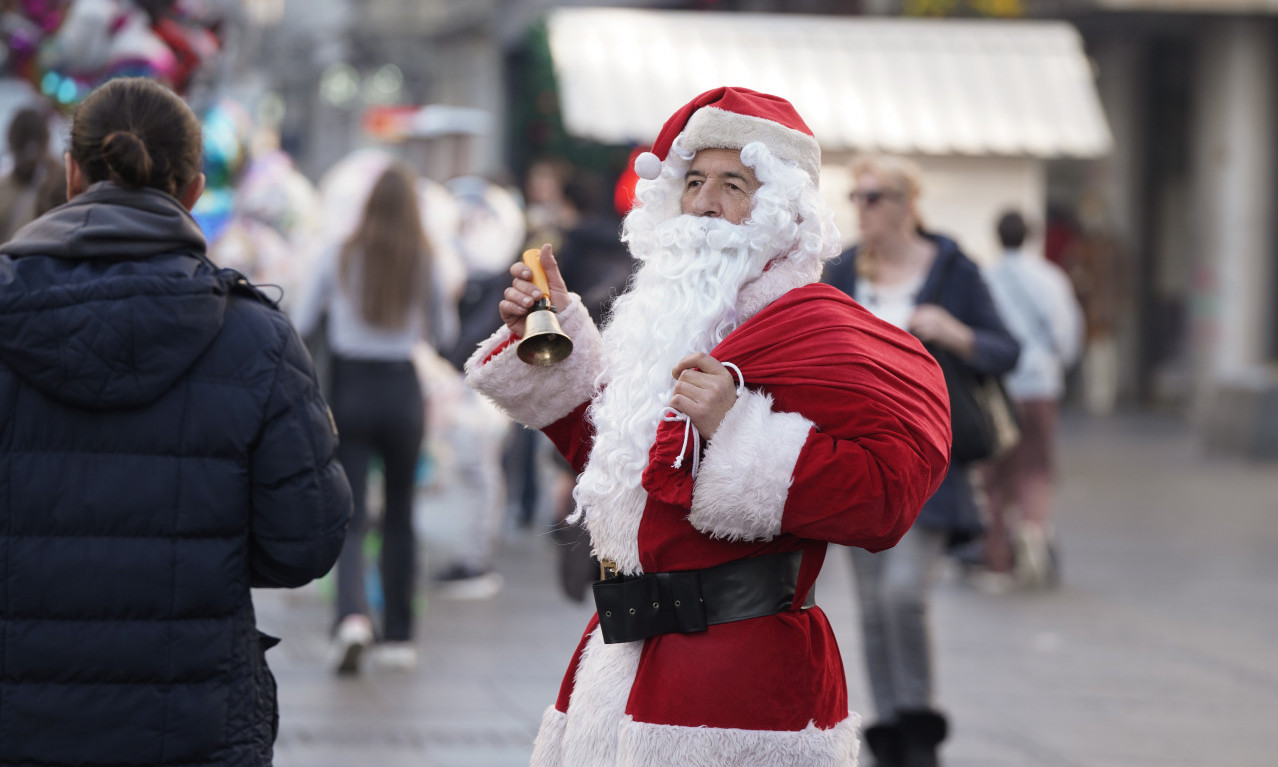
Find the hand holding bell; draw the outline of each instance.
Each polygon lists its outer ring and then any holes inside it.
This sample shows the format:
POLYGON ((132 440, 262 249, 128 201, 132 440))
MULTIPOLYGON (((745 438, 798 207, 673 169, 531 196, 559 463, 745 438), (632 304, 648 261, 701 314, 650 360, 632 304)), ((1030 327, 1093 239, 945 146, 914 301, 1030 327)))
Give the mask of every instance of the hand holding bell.
POLYGON ((551 293, 547 277, 540 261, 540 250, 531 248, 523 253, 522 261, 531 270, 533 283, 542 295, 532 306, 525 318, 523 338, 517 345, 516 354, 525 363, 538 366, 552 365, 566 358, 572 352, 572 341, 562 330, 556 316, 558 309, 550 303, 551 293))

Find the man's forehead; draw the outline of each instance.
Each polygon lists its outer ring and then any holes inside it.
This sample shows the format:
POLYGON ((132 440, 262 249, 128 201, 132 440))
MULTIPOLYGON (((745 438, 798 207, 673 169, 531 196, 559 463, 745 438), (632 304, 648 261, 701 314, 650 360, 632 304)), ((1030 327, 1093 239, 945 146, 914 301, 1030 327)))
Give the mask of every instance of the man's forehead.
POLYGON ((698 151, 691 161, 688 172, 690 174, 708 175, 712 174, 741 176, 755 181, 755 175, 752 169, 742 163, 740 150, 732 148, 710 148, 698 151))

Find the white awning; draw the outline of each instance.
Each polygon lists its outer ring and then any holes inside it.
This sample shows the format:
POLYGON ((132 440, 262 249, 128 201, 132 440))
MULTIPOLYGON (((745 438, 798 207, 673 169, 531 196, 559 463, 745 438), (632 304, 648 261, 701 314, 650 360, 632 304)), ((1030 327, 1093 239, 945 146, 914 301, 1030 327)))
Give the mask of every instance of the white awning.
POLYGON ((980 155, 1087 158, 1106 154, 1112 142, 1079 33, 1064 22, 893 19, 588 8, 560 9, 549 15, 549 37, 566 129, 575 136, 612 144, 651 143, 667 117, 698 93, 723 85, 747 87, 791 100, 826 151, 850 150, 932 155, 980 155))

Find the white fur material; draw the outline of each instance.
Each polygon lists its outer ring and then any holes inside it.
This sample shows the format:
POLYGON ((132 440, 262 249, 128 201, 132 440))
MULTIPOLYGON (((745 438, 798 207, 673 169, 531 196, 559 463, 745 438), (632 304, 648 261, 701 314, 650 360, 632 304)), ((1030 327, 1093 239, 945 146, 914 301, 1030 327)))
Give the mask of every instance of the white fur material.
POLYGON ((795 163, 808 174, 814 184, 818 183, 821 164, 821 152, 819 144, 814 137, 771 120, 706 106, 691 115, 684 129, 681 140, 683 148, 692 152, 714 148, 741 149, 753 141, 760 141, 782 160, 795 163))
POLYGON ((578 296, 571 293, 569 304, 559 314, 561 328, 572 339, 573 349, 568 358, 558 364, 547 366, 528 365, 519 359, 513 343, 485 363, 493 350, 510 339, 511 334, 504 325, 478 347, 465 364, 467 384, 490 398, 511 418, 533 429, 540 429, 562 418, 591 397, 595 389, 595 380, 602 368, 603 355, 600 334, 578 296))
POLYGON ((817 282, 820 277, 822 266, 821 262, 812 260, 798 260, 786 257, 773 261, 771 267, 762 273, 759 277, 743 286, 738 296, 736 304, 741 322, 745 321, 790 290, 817 282))
POLYGON ((619 729, 626 719, 625 709, 636 674, 644 642, 605 644, 597 627, 583 650, 577 670, 561 747, 562 765, 602 767, 617 764, 619 729))
POLYGON ((606 513, 590 515, 585 522, 591 538, 592 552, 597 558, 613 560, 621 574, 638 575, 643 573, 639 554, 638 533, 648 498, 647 492, 641 487, 633 487, 620 492, 609 505, 606 513))
POLYGON ((710 440, 695 484, 689 521, 697 529, 715 538, 734 540, 771 540, 781 532, 783 512, 794 470, 813 425, 811 421, 796 413, 773 412, 772 398, 764 392, 749 391, 734 404, 710 440))
POLYGON ((622 729, 619 767, 742 767, 856 767, 859 750, 858 730, 861 718, 851 713, 848 718, 829 730, 818 729, 813 723, 801 731, 771 731, 661 725, 636 722, 628 718, 622 729))
POLYGON ((636 157, 634 164, 634 169, 637 175, 642 178, 650 180, 658 178, 660 176, 662 165, 661 160, 653 152, 644 152, 636 157))
POLYGON ((562 747, 564 734, 567 726, 567 715, 551 705, 545 710, 535 742, 530 762, 530 767, 560 767, 563 763, 562 747))

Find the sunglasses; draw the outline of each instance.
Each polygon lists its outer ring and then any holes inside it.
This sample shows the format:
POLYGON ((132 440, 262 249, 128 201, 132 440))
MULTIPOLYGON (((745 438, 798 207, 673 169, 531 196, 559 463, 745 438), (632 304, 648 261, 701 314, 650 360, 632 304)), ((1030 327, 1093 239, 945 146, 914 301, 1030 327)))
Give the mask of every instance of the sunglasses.
POLYGON ((866 207, 873 207, 879 202, 886 199, 892 200, 900 198, 900 193, 881 190, 854 190, 849 194, 849 198, 854 204, 863 205, 866 207))

